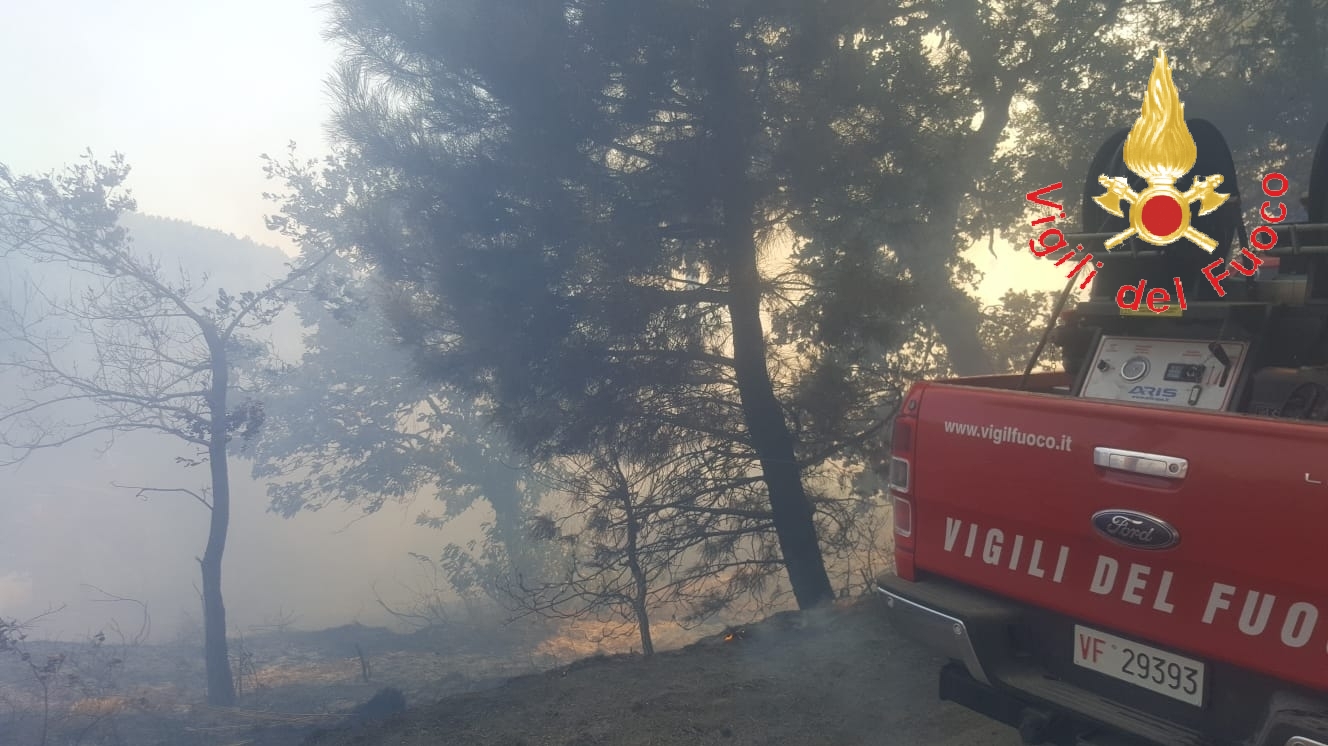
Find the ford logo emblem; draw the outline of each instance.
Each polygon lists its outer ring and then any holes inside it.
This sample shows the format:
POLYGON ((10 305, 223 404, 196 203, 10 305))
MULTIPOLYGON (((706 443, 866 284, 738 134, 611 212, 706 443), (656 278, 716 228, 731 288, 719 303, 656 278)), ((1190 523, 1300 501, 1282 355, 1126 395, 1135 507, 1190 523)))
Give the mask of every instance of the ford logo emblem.
POLYGON ((1179 534, 1175 528, 1161 519, 1139 512, 1127 510, 1103 510, 1094 514, 1092 518, 1093 525, 1097 532, 1106 538, 1122 545, 1138 549, 1151 550, 1159 550, 1171 548, 1179 543, 1179 534))

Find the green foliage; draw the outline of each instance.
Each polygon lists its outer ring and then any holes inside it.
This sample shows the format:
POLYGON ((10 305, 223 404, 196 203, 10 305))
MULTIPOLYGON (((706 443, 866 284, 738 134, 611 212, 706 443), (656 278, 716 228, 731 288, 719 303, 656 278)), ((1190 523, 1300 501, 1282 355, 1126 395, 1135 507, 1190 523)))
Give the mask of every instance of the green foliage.
MULTIPOLYGON (((1215 80, 1235 83, 1233 58, 1267 66, 1240 86, 1323 60, 1312 48, 1320 22, 1292 29, 1284 8, 1273 25, 1295 37, 1292 52, 1264 52, 1180 22, 1200 16, 1233 23, 1255 7, 1195 1, 1168 8, 1114 0, 1037 2, 785 3, 609 0, 416 3, 344 0, 335 6, 334 34, 349 47, 337 88, 341 150, 326 162, 274 164, 291 191, 273 224, 309 247, 341 246, 346 264, 385 285, 328 280, 321 313, 340 320, 376 303, 375 324, 356 335, 396 339, 429 385, 443 387, 439 410, 488 414, 517 449, 545 466, 600 453, 606 445, 636 469, 683 442, 699 442, 728 459, 715 479, 737 499, 743 479, 796 461, 794 505, 807 498, 803 479, 878 466, 888 419, 907 384, 924 376, 1022 369, 1046 322, 1048 296, 1012 293, 983 314, 968 292, 978 273, 959 253, 984 237, 1024 235, 1030 189, 1061 180, 1075 193, 1089 156, 1104 136, 1135 118, 1154 43, 1163 36, 1175 58, 1212 60, 1215 80)), ((432 393, 375 392, 380 373, 337 391, 341 367, 314 368, 299 388, 317 391, 289 411, 338 411, 337 457, 373 467, 343 472, 308 461, 312 476, 288 493, 293 505, 316 493, 404 495, 431 479, 416 466, 427 457, 451 465, 438 443, 402 442, 403 423, 418 416, 422 431, 447 441, 453 424, 412 410, 432 393)), ((1195 83, 1183 94, 1193 114, 1218 106, 1231 93, 1195 83)), ((811 494, 823 540, 833 532, 828 501, 811 494)), ((1296 106, 1295 124, 1322 102, 1296 106)), ((1237 146, 1256 159, 1243 133, 1237 146)))
POLYGON ((302 294, 295 307, 306 330, 301 363, 269 375, 265 387, 265 426, 255 449, 254 477, 268 479, 272 510, 286 517, 340 502, 374 512, 390 500, 408 501, 418 495, 432 496, 443 502, 443 515, 420 514, 419 522, 437 525, 471 507, 480 498, 495 510, 497 529, 516 552, 525 507, 539 492, 524 480, 521 465, 489 423, 482 404, 421 378, 408 354, 397 346, 381 305, 366 302, 375 280, 343 258, 332 258, 310 278, 309 292, 302 294))
MULTIPOLYGON (((1000 303, 984 309, 983 321, 979 333, 997 364, 997 371, 1003 373, 1022 373, 1050 322, 1050 314, 1059 293, 1052 292, 1007 291, 1000 303)), ((1054 350, 1049 347, 1043 351, 1036 370, 1051 370, 1059 367, 1059 361, 1055 359, 1054 350)), ((1065 310, 1071 310, 1068 304, 1065 310)))
POLYGON ((742 116, 744 132, 778 124, 778 110, 788 106, 776 83, 744 75, 740 99, 720 99, 732 61, 707 64, 706 55, 730 55, 783 65, 795 41, 761 34, 786 11, 743 9, 736 20, 746 30, 727 40, 725 12, 694 7, 584 3, 568 14, 538 5, 518 24, 521 53, 496 55, 476 40, 509 35, 515 4, 467 8, 445 3, 427 9, 344 3, 338 20, 343 34, 367 41, 362 55, 343 79, 343 128, 361 157, 392 169, 392 191, 375 194, 376 213, 363 204, 356 242, 404 292, 396 327, 436 375, 460 382, 494 401, 498 418, 521 445, 543 454, 569 453, 676 419, 697 431, 734 435, 731 361, 723 351, 728 298, 725 226, 781 210, 779 178, 769 164, 775 143, 755 133, 741 144, 751 175, 741 186, 753 191, 746 214, 725 213, 726 191, 740 175, 716 172, 724 159, 715 138, 725 117, 742 116), (377 75, 410 92, 399 100, 423 102, 403 109, 369 92, 377 75), (369 49, 393 48, 398 62, 391 71, 373 63, 369 49), (425 121, 447 122, 445 133, 425 121))
MULTIPOLYGON (((275 224, 313 247, 332 241, 390 284, 385 318, 429 380, 444 382, 458 408, 479 400, 518 448, 545 463, 612 445, 627 463, 640 464, 694 438, 731 457, 720 483, 735 484, 757 472, 766 478, 785 554, 802 546, 813 586, 819 565, 802 478, 836 459, 859 460, 873 447, 905 382, 933 362, 916 349, 935 327, 945 337, 952 365, 984 354, 974 312, 954 323, 973 302, 953 285, 971 269, 956 256, 974 227, 958 223, 987 174, 975 166, 994 154, 1018 88, 1052 63, 1086 54, 1044 20, 1098 6, 1071 1, 974 14, 967 4, 924 3, 891 7, 844 1, 809 4, 606 2, 393 3, 346 0, 336 5, 334 31, 350 50, 338 84, 342 152, 328 163, 275 166, 293 192, 275 224), (789 270, 768 282, 757 275, 757 253, 769 256, 791 232, 795 252, 789 270), (775 328, 767 341, 759 313, 764 306, 775 328), (1008 50, 992 43, 996 33, 1018 42, 1008 50), (786 474, 771 465, 797 463, 786 474)), ((402 494, 419 479, 393 480, 417 458, 414 443, 381 452, 379 493, 402 494)), ((1109 13, 1075 28, 1071 41, 1092 47, 1109 13)), ((318 493, 345 482, 313 465, 318 493)))

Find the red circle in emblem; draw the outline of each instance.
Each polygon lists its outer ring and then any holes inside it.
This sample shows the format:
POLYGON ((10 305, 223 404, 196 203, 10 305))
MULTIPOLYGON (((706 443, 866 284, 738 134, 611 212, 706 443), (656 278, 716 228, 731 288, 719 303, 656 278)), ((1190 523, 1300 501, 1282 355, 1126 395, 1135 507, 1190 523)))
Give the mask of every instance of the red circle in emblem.
POLYGON ((1141 211, 1142 223, 1149 232, 1156 236, 1167 236, 1179 229, 1182 223, 1182 207, 1173 197, 1163 194, 1151 196, 1144 204, 1141 211))

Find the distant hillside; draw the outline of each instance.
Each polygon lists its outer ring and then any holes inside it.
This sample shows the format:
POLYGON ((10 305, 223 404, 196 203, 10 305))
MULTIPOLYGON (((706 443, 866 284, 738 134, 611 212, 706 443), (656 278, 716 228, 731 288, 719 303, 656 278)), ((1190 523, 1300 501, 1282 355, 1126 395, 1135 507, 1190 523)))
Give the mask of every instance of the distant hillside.
POLYGON ((260 287, 283 274, 288 257, 277 248, 218 230, 175 219, 132 213, 123 217, 122 223, 129 231, 136 248, 168 262, 179 262, 192 270, 205 271, 211 276, 209 288, 223 287, 233 292, 260 287))
MULTIPOLYGON (((181 266, 186 268, 196 285, 201 285, 202 275, 210 277, 205 287, 212 292, 221 286, 233 293, 260 288, 284 274, 289 258, 280 249, 221 231, 180 220, 135 213, 123 215, 121 223, 127 229, 136 252, 153 256, 161 261, 165 270, 172 274, 181 266)), ((11 255, 0 266, 0 277, 30 273, 43 281, 59 280, 70 274, 67 268, 57 263, 34 264, 20 255, 11 255)))
MULTIPOLYGON (((285 275, 290 258, 278 248, 218 230, 175 219, 135 213, 123 215, 121 223, 129 232, 135 251, 141 255, 149 255, 159 260, 168 277, 175 278, 183 267, 196 289, 195 302, 209 304, 219 288, 235 295, 250 290, 258 290, 285 275)), ((60 263, 35 264, 15 254, 0 264, 0 294, 22 292, 19 277, 29 275, 45 286, 60 288, 71 278, 76 288, 88 279, 81 273, 74 273, 60 263)), ((294 361, 300 353, 301 328, 293 313, 286 313, 267 332, 282 358, 294 361)))

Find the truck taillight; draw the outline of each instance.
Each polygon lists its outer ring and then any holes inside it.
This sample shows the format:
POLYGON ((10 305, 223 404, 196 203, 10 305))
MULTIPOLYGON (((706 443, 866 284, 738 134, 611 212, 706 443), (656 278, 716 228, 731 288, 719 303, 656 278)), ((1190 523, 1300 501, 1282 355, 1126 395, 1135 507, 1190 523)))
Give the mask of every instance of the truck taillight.
POLYGON ((910 395, 908 408, 896 418, 893 429, 888 489, 893 507, 892 513, 895 538, 895 573, 905 580, 914 580, 914 526, 915 520, 914 499, 911 493, 913 487, 912 462, 914 438, 915 415, 909 416, 916 411, 917 401, 910 395))

